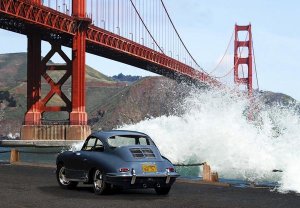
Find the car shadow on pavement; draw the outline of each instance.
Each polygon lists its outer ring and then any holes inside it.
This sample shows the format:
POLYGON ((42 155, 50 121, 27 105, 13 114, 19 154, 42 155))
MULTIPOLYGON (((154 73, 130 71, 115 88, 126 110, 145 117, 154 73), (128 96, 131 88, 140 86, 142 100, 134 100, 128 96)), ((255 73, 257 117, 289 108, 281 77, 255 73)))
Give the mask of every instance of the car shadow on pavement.
POLYGON ((99 198, 111 200, 112 196, 115 200, 121 199, 119 200, 128 200, 133 201, 131 200, 145 199, 149 199, 153 200, 158 199, 162 199, 167 197, 169 196, 159 196, 155 193, 154 189, 142 189, 120 190, 114 190, 109 193, 110 194, 102 195, 95 195, 92 187, 88 186, 80 186, 73 189, 72 190, 64 189, 58 186, 42 186, 37 188, 44 193, 58 197, 67 198, 73 198, 88 199, 99 198))

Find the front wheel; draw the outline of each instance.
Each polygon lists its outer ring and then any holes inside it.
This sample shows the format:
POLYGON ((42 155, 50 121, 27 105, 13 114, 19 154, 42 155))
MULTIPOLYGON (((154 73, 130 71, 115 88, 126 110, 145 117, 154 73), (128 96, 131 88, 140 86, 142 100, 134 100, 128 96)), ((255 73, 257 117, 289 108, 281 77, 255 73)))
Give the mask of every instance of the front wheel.
POLYGON ((58 183, 61 187, 67 189, 71 189, 75 188, 78 184, 78 182, 70 181, 66 178, 65 171, 65 167, 62 165, 58 165, 57 168, 56 174, 58 183))
POLYGON ((99 170, 97 170, 94 172, 93 181, 93 186, 95 194, 100 195, 106 194, 108 193, 110 188, 110 184, 106 183, 104 180, 104 173, 99 170))
POLYGON ((158 195, 167 195, 169 192, 171 188, 171 186, 166 186, 168 187, 156 187, 155 190, 158 195))

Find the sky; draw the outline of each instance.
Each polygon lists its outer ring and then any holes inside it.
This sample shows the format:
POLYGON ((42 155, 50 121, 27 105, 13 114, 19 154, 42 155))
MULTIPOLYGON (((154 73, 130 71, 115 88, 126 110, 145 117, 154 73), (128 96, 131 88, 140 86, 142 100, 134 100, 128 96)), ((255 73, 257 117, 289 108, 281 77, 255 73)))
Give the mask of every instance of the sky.
MULTIPOLYGON (((300 6, 300 1, 294 0, 253 0, 249 1, 237 0, 164 0, 170 14, 180 34, 188 48, 201 66, 208 72, 212 69, 224 53, 230 39, 235 23, 242 25, 247 24, 251 22, 260 90, 265 90, 284 93, 300 100, 300 68, 299 64, 300 56, 300 14, 299 10, 300 6)), ((126 74, 147 76, 153 74, 146 71, 99 57, 93 55, 87 54, 87 64, 110 76, 121 73, 126 74)), ((4 53, 25 52, 27 49, 27 41, 25 36, 8 32, 4 30, 0 30, 0 54, 4 53)), ((44 56, 49 49, 49 45, 45 42, 41 51, 44 56)))

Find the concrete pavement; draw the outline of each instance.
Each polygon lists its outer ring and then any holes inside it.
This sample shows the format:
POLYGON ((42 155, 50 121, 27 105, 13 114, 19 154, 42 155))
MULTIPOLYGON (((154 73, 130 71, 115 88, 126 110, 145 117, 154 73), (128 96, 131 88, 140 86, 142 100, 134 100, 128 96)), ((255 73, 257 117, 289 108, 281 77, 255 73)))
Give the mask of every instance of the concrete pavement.
POLYGON ((235 207, 256 208, 260 207, 277 208, 300 208, 300 197, 295 194, 283 194, 271 192, 267 189, 240 188, 203 185, 188 183, 175 183, 172 190, 168 196, 159 196, 155 194, 154 190, 128 190, 104 196, 98 196, 93 194, 91 186, 80 186, 74 190, 65 190, 60 188, 57 183, 54 172, 55 168, 45 167, 35 167, 15 165, 0 165, 0 208, 19 208, 26 207, 52 208, 56 207, 73 208, 82 207, 86 208, 101 207, 124 207, 128 208, 135 207, 149 208, 164 207, 206 207, 213 208, 220 207, 224 208, 229 207, 235 207))

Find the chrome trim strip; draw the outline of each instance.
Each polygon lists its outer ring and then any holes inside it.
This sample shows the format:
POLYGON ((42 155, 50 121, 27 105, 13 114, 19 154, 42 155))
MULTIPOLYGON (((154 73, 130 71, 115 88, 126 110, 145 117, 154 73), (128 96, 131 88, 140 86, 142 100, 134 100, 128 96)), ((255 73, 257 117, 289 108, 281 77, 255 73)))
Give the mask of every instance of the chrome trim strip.
MULTIPOLYGON (((161 177, 167 177, 167 175, 165 174, 148 175, 143 174, 144 175, 136 175, 136 177, 143 178, 152 177, 150 178, 161 177)), ((124 175, 112 173, 109 173, 105 175, 108 177, 132 177, 132 175, 124 175)), ((179 174, 170 172, 170 174, 169 174, 171 178, 176 177, 176 178, 180 176, 179 174)))

